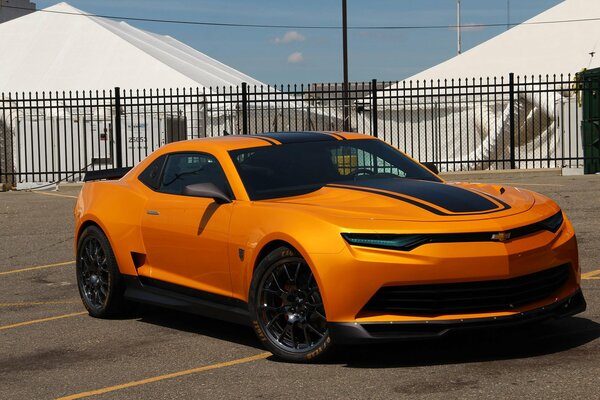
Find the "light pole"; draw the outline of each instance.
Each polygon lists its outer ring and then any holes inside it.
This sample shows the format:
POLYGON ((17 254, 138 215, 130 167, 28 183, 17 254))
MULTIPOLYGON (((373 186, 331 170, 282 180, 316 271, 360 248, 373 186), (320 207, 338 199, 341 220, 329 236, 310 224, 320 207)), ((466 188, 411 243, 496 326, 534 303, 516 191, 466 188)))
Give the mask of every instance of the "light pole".
POLYGON ((506 29, 509 30, 510 26, 510 0, 507 0, 507 22, 506 29))
POLYGON ((348 66, 347 31, 347 4, 346 0, 342 0, 342 17, 343 39, 343 82, 342 93, 343 97, 342 101, 343 105, 343 131, 350 131, 349 116, 349 99, 348 66))

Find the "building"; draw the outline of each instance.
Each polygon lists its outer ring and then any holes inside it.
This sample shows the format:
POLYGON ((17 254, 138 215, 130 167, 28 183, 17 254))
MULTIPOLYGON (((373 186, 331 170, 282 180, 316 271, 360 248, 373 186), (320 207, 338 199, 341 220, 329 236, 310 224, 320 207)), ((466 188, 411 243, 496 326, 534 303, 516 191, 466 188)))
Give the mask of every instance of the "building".
POLYGON ((34 12, 36 9, 36 4, 31 2, 27 0, 0 0, 0 23, 6 22, 34 12))

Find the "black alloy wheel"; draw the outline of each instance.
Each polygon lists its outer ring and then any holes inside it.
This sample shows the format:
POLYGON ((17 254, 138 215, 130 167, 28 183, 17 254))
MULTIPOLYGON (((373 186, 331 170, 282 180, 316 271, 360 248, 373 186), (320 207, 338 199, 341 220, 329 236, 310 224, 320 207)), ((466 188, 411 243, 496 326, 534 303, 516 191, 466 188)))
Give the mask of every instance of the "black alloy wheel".
POLYGON ((76 272, 79 291, 84 305, 92 317, 105 318, 119 314, 126 310, 126 302, 123 297, 124 287, 111 246, 103 232, 97 226, 90 226, 84 230, 78 241, 76 267, 76 272))
POLYGON ((258 266, 252 283, 250 305, 254 328, 259 338, 272 353, 288 361, 297 362, 313 361, 321 357, 331 344, 323 301, 316 280, 310 267, 297 252, 286 247, 281 247, 270 253, 258 266))

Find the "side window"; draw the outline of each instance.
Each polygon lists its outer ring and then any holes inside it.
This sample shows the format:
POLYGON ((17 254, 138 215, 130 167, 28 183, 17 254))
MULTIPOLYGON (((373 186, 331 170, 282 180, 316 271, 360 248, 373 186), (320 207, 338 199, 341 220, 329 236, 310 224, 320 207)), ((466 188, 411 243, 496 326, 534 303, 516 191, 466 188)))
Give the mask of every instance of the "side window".
POLYGON ((226 194, 232 197, 232 192, 229 186, 223 170, 217 160, 213 156, 206 154, 189 152, 191 153, 178 153, 170 154, 166 162, 159 189, 160 192, 181 195, 184 189, 187 185, 201 183, 212 183, 226 194))
POLYGON ((166 155, 162 155, 151 163, 139 176, 138 179, 143 183, 150 188, 154 190, 158 190, 160 183, 160 178, 164 163, 166 159, 166 155))

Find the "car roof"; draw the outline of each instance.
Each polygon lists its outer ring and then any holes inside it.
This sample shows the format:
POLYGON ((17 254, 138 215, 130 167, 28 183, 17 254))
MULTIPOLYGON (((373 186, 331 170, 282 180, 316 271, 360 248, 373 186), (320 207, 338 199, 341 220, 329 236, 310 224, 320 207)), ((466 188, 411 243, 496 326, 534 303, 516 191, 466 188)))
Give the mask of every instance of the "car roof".
POLYGON ((164 147, 164 151, 177 151, 186 148, 190 149, 198 145, 205 149, 212 148, 219 148, 225 151, 274 145, 282 145, 296 143, 365 139, 375 139, 368 135, 356 133, 327 131, 292 131, 290 132, 281 132, 263 133, 247 135, 229 135, 188 140, 171 143, 164 147))

